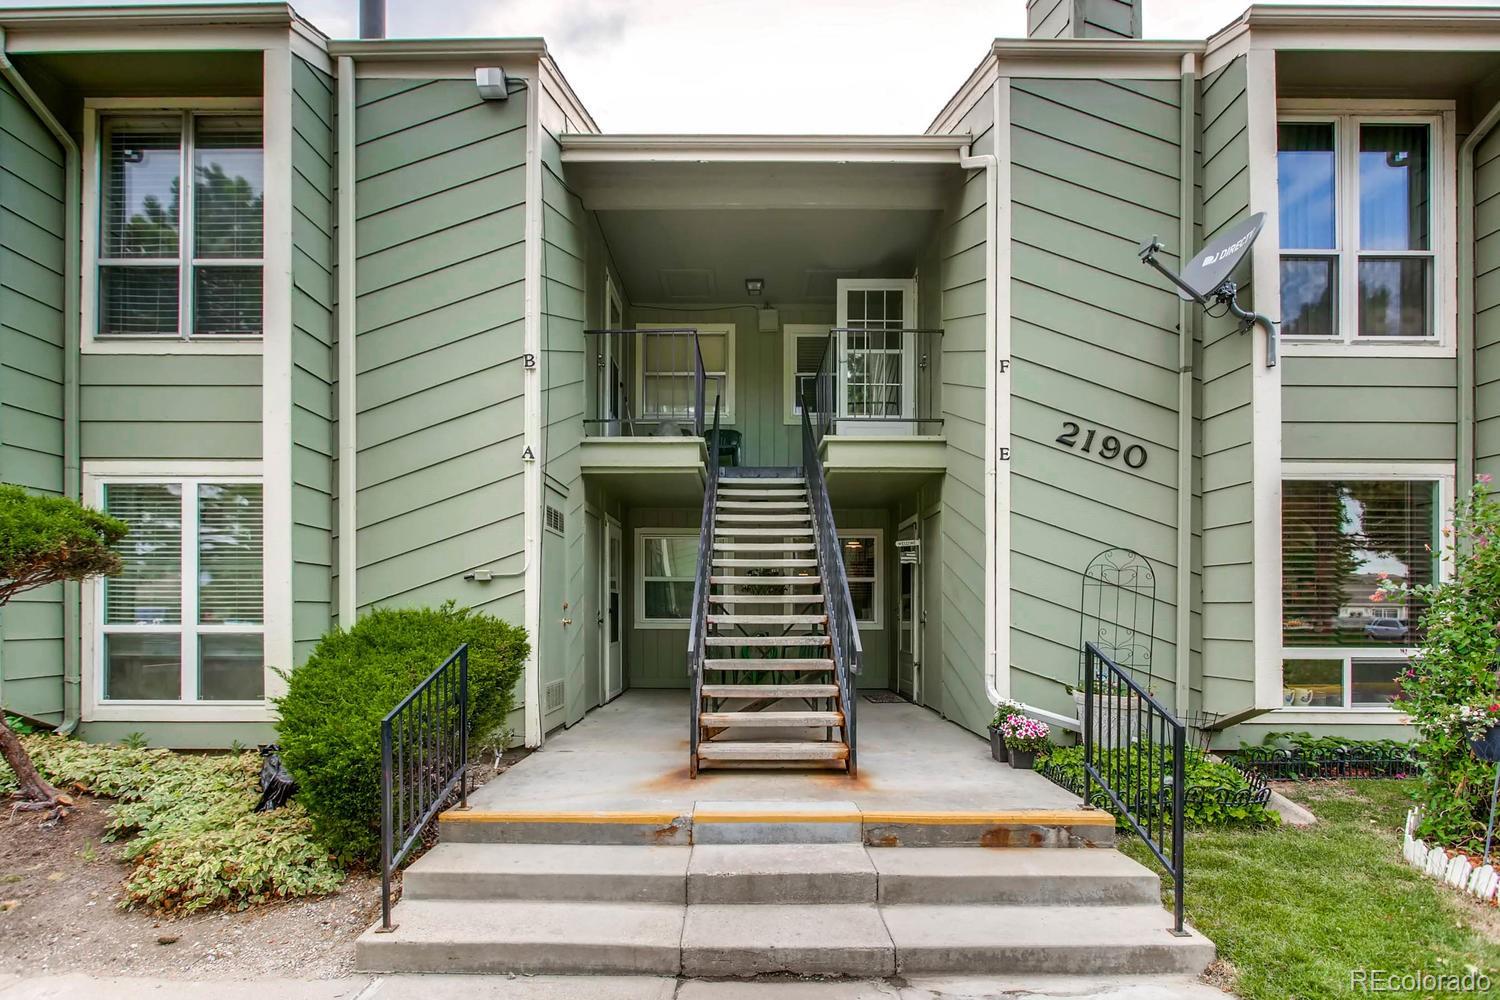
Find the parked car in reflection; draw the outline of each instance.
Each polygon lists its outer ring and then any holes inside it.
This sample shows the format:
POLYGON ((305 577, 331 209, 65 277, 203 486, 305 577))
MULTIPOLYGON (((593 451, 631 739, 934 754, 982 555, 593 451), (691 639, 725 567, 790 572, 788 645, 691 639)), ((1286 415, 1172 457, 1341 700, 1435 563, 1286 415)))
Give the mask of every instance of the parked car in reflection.
POLYGON ((1395 618, 1379 618, 1370 621, 1365 627, 1365 633, 1368 638, 1383 641, 1390 641, 1403 639, 1407 637, 1409 630, 1407 620, 1395 618))

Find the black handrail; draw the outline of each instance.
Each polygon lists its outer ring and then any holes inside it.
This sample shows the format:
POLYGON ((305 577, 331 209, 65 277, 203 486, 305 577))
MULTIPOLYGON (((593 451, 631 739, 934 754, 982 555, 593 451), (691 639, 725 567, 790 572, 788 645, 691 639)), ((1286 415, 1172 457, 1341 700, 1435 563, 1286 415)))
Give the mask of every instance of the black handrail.
MULTIPOLYGON (((852 424, 908 425, 915 431, 940 431, 944 422, 940 412, 938 359, 942 353, 936 339, 944 333, 942 329, 911 328, 885 329, 870 327, 835 327, 830 329, 812 386, 816 437, 819 442, 840 423, 852 424), (839 372, 841 365, 850 364, 847 359, 862 352, 846 345, 851 336, 898 336, 903 356, 902 395, 895 401, 889 399, 878 405, 870 399, 840 401, 839 372), (909 361, 913 371, 904 372, 909 361), (910 377, 910 386, 905 385, 907 373, 910 377), (911 398, 905 398, 908 388, 911 398)), ((852 383, 859 368, 852 365, 848 377, 852 383)), ((878 348, 873 351, 877 356, 886 352, 878 348)))
POLYGON ((856 677, 861 670, 862 644, 826 484, 819 446, 821 435, 815 432, 805 394, 802 418, 803 434, 803 467, 816 546, 816 559, 822 583, 835 675, 844 722, 843 728, 848 750, 846 766, 849 776, 857 776, 856 725, 856 677))
POLYGON ((1124 818, 1174 880, 1174 934, 1184 935, 1184 852, 1186 727, 1094 643, 1085 643, 1083 742, 1084 746, 1083 800, 1092 803, 1092 784, 1097 782, 1118 815, 1124 818), (1101 718, 1095 704, 1103 697, 1110 699, 1101 718))
POLYGON ((716 397, 711 437, 706 439, 708 466, 706 476, 692 614, 689 633, 688 658, 691 680, 690 729, 690 777, 696 778, 699 767, 699 750, 701 736, 702 688, 707 646, 707 630, 711 588, 715 515, 719 477, 719 438, 722 399, 716 397))
MULTIPOLYGON (((693 436, 703 437, 707 421, 707 385, 710 380, 718 381, 722 376, 709 376, 704 365, 699 330, 695 327, 634 329, 590 328, 583 331, 586 340, 598 345, 601 337, 636 338, 642 335, 665 339, 669 345, 661 349, 668 352, 673 360, 687 360, 680 355, 681 342, 691 338, 693 356, 691 417, 693 436)), ((623 421, 630 436, 635 435, 634 423, 656 426, 687 415, 679 411, 683 402, 677 390, 686 388, 686 368, 673 372, 665 400, 657 398, 642 385, 642 398, 634 410, 623 379, 616 389, 624 412, 611 418, 600 416, 583 419, 586 434, 611 433, 611 429, 623 421)), ((610 378, 610 374, 605 368, 603 348, 595 347, 587 351, 593 356, 597 375, 590 391, 593 398, 598 399, 602 386, 599 380, 610 378)), ((644 362, 640 354, 644 348, 636 347, 634 361, 638 374, 644 362)), ((717 388, 722 396, 722 382, 717 388)))
POLYGON ((382 781, 381 792, 381 817, 382 931, 394 930, 391 920, 391 878, 420 839, 429 825, 449 803, 456 790, 461 808, 467 808, 467 770, 469 723, 468 700, 468 643, 463 644, 384 717, 381 726, 382 781))

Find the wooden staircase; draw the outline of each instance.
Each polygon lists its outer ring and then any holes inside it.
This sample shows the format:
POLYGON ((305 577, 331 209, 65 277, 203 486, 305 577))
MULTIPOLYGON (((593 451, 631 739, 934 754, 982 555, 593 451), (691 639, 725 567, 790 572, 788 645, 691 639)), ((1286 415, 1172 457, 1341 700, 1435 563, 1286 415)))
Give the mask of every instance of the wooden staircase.
POLYGON ((837 678, 828 621, 825 581, 821 578, 807 483, 800 470, 768 475, 768 470, 726 470, 720 474, 712 515, 712 559, 702 682, 696 710, 700 727, 696 767, 847 767, 850 761, 849 707, 837 678))

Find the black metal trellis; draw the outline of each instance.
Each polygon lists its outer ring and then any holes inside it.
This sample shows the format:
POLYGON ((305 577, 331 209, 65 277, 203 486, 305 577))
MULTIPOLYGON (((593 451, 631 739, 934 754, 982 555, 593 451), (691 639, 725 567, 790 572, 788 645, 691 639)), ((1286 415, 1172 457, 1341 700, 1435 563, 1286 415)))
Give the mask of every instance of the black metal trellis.
POLYGON ((1088 564, 1081 583, 1078 689, 1084 688, 1085 646, 1092 644, 1148 691, 1154 689, 1153 655, 1156 602, 1156 579, 1150 560, 1132 549, 1114 546, 1101 552, 1088 564))

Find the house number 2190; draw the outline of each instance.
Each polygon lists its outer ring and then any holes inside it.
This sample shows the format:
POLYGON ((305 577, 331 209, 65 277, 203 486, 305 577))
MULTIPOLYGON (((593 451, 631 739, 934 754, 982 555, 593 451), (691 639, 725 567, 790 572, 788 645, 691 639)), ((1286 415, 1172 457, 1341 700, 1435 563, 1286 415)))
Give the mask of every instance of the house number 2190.
POLYGON ((1101 439, 1096 428, 1085 428, 1075 421, 1063 421, 1063 432, 1055 440, 1066 447, 1075 448, 1086 454, 1096 454, 1101 458, 1111 461, 1120 460, 1131 469, 1139 469, 1145 465, 1148 457, 1145 448, 1139 444, 1123 445, 1120 439, 1112 434, 1105 434, 1101 439))

